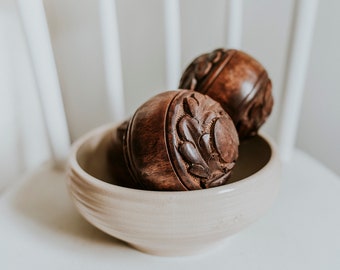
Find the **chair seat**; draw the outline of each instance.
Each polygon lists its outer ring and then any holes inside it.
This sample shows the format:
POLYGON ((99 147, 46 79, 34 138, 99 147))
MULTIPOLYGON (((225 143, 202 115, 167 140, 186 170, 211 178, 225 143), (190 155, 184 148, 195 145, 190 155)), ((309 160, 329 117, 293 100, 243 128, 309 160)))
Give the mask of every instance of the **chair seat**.
POLYGON ((309 269, 340 269, 340 187, 340 178, 313 158, 296 149, 290 163, 283 164, 283 173, 281 191, 275 204, 263 218, 245 230, 227 239, 223 245, 204 254, 189 257, 163 258, 144 254, 131 248, 126 244, 103 233, 86 222, 76 211, 68 194, 64 179, 66 174, 62 171, 54 171, 48 162, 24 177, 14 186, 0 196, 0 269, 149 269, 187 269, 193 266, 197 269, 210 269, 215 266, 225 269, 309 269))

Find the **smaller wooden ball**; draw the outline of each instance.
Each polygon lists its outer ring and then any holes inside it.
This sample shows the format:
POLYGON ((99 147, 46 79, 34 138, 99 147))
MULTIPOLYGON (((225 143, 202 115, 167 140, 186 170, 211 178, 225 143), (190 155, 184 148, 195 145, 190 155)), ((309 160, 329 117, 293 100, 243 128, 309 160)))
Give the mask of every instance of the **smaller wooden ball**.
POLYGON ((261 64, 248 54, 238 50, 233 50, 217 49, 210 53, 204 54, 196 58, 187 68, 183 74, 178 88, 194 90, 207 95, 220 103, 233 120, 239 135, 240 140, 255 135, 260 127, 271 113, 273 104, 272 89, 272 85, 267 72, 261 64))
POLYGON ((182 91, 167 91, 155 96, 138 108, 127 126, 122 148, 125 164, 137 187, 149 190, 167 190, 182 191, 209 188, 225 184, 228 180, 237 158, 239 141, 235 127, 231 119, 218 103, 207 96, 196 92, 184 90, 182 91))
POLYGON ((120 124, 120 125, 111 132, 110 144, 108 146, 107 152, 108 168, 108 172, 112 179, 112 183, 122 186, 130 188, 138 188, 138 185, 131 176, 125 161, 124 152, 124 142, 126 135, 127 129, 130 119, 120 124))

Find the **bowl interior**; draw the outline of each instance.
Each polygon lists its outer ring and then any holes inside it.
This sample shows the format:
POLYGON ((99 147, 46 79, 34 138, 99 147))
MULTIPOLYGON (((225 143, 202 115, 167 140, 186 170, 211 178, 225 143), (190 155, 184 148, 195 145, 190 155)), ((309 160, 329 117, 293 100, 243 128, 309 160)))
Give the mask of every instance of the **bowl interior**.
POLYGON ((261 170, 269 161, 272 155, 272 149, 269 143, 264 137, 260 135, 255 136, 250 138, 240 143, 239 150, 239 157, 237 161, 234 169, 232 173, 231 177, 228 183, 236 182, 249 176, 261 170))
MULTIPOLYGON (((93 133, 85 139, 85 143, 81 144, 77 153, 77 160, 81 168, 87 173, 96 178, 108 183, 116 184, 116 182, 109 173, 109 168, 107 160, 107 151, 110 140, 114 139, 113 137, 112 127, 98 132, 93 133)), ((258 135, 241 142, 239 149, 239 157, 228 183, 235 182, 248 177, 253 174, 261 170, 269 161, 272 155, 272 148, 269 142, 261 135, 258 135)))

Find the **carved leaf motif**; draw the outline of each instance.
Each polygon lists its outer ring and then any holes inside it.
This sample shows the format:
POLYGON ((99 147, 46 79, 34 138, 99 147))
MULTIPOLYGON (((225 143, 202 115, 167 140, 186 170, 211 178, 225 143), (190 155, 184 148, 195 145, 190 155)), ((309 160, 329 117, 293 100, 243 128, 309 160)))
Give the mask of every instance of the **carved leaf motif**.
POLYGON ((200 59, 202 61, 199 61, 195 67, 195 71, 196 77, 200 79, 201 78, 208 74, 212 66, 212 63, 207 60, 205 56, 204 58, 200 59))
POLYGON ((227 172, 232 169, 233 169, 234 165, 235 167, 235 162, 231 162, 227 163, 223 163, 221 167, 225 172, 227 172))
POLYGON ((188 67, 183 74, 181 80, 179 87, 180 88, 195 90, 201 82, 209 73, 212 69, 214 65, 218 65, 219 62, 222 58, 228 51, 221 48, 215 50, 210 53, 203 54, 195 59, 188 67), (184 80, 186 78, 190 79, 188 81, 184 80))
POLYGON ((209 176, 209 170, 206 168, 199 164, 193 164, 189 167, 188 171, 190 171, 188 172, 198 177, 203 178, 208 178, 209 176))
POLYGON ((210 143, 210 135, 211 134, 208 133, 204 134, 200 137, 199 142, 200 149, 202 150, 202 155, 205 156, 210 156, 212 153, 212 151, 210 143))
POLYGON ((189 89, 192 90, 196 89, 197 82, 196 78, 192 78, 192 80, 191 80, 189 89))
POLYGON ((237 158, 237 154, 231 146, 234 145, 234 141, 233 141, 231 136, 225 136, 224 131, 228 130, 232 131, 229 128, 228 123, 225 118, 219 118, 215 123, 214 128, 212 131, 215 139, 214 142, 216 149, 218 152, 221 158, 224 162, 229 162, 234 160, 237 158), (223 152, 224 149, 229 149, 224 151, 223 152))
POLYGON ((217 63, 220 59, 221 58, 223 49, 216 49, 218 50, 214 50, 211 54, 209 58, 210 58, 210 59, 213 63, 217 63))
POLYGON ((186 160, 191 166, 195 165, 205 167, 207 168, 207 164, 205 162, 202 158, 198 150, 194 144, 190 142, 183 142, 179 147, 179 151, 181 154, 184 160, 186 160))
POLYGON ((205 132, 209 132, 207 131, 209 130, 211 125, 216 117, 217 116, 208 111, 204 112, 201 116, 201 121, 203 125, 201 126, 203 127, 205 132))
POLYGON ((176 127, 179 140, 177 149, 183 160, 186 164, 187 172, 193 176, 199 179, 201 187, 206 188, 223 184, 227 181, 234 163, 233 162, 237 155, 231 148, 231 152, 228 146, 233 144, 232 138, 224 133, 228 132, 229 128, 228 124, 231 119, 224 115, 222 109, 216 109, 216 102, 208 100, 201 102, 202 97, 195 96, 195 94, 191 94, 183 98, 182 105, 184 116, 180 117, 176 127))
POLYGON ((209 181, 207 181, 206 186, 208 188, 214 187, 222 185, 226 183, 230 175, 231 171, 228 172, 224 174, 219 175, 219 176, 214 178, 209 181))
POLYGON ((184 111, 192 117, 195 117, 197 109, 198 104, 199 105, 197 100, 193 97, 192 96, 185 98, 183 101, 183 105, 184 111))
POLYGON ((186 115, 182 117, 178 123, 178 128, 177 126, 179 136, 182 140, 191 142, 191 143, 195 144, 199 135, 199 130, 198 121, 194 118, 189 117, 191 116, 186 115))

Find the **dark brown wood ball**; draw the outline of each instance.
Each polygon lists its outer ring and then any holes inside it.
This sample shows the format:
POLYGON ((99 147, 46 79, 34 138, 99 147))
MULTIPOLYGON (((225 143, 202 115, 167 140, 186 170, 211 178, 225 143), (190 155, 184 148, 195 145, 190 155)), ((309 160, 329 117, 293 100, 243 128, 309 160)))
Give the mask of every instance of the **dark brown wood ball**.
POLYGON ((121 151, 123 152, 125 164, 133 181, 130 183, 136 183, 136 187, 147 190, 174 191, 182 191, 209 188, 225 184, 229 177, 237 159, 239 141, 236 129, 230 117, 217 102, 205 95, 193 91, 184 90, 180 91, 167 91, 155 96, 138 108, 129 122, 123 137, 121 151))
POLYGON ((210 53, 204 54, 196 58, 187 68, 183 74, 178 88, 185 89, 194 90, 207 95, 220 103, 233 120, 241 140, 250 136, 256 135, 258 130, 270 114, 273 106, 272 85, 267 72, 259 62, 249 55, 239 50, 233 50, 217 49, 210 53))
POLYGON ((116 128, 112 130, 111 135, 110 142, 108 146, 107 152, 108 168, 108 172, 112 179, 112 184, 114 184, 130 188, 140 188, 131 176, 125 161, 124 152, 124 142, 126 135, 128 125, 130 120, 127 120, 122 123, 116 128))

